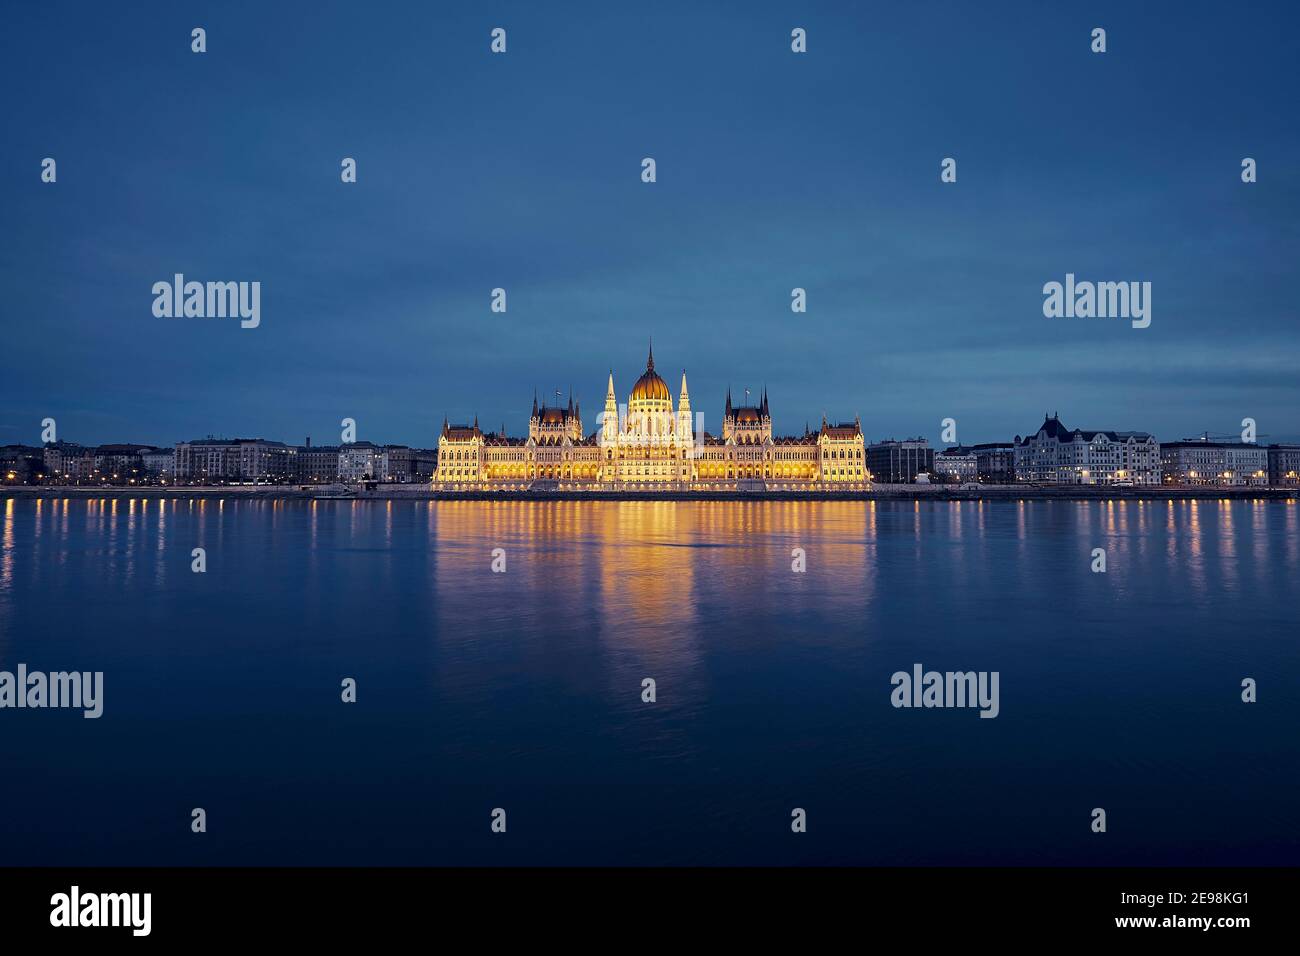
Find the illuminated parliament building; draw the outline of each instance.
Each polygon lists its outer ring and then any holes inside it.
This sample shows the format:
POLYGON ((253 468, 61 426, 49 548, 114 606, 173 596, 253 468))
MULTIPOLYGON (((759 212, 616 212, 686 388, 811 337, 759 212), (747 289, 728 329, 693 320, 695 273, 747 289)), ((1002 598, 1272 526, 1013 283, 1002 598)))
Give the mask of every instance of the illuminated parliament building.
POLYGON ((865 490, 870 482, 860 421, 832 426, 823 418, 821 429, 794 436, 773 436, 766 388, 756 406, 734 406, 728 389, 720 437, 703 432, 703 416, 694 424, 685 371, 675 409, 669 387, 655 371, 652 349, 644 372, 635 383, 621 414, 611 371, 603 408, 594 431, 584 435, 580 407, 570 398, 567 407, 539 405, 535 394, 526 438, 482 431, 476 418, 472 425, 442 424, 433 490, 521 490, 525 489, 663 491, 686 490, 865 490))

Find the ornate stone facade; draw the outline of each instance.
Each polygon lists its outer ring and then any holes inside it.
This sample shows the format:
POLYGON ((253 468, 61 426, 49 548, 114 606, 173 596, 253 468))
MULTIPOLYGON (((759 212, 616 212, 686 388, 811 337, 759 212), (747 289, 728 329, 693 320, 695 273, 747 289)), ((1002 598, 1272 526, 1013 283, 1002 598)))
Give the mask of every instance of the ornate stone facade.
POLYGON ((566 490, 864 490, 870 482, 860 422, 832 425, 823 418, 821 429, 794 436, 774 436, 766 389, 757 406, 734 406, 728 391, 720 437, 704 432, 702 414, 695 423, 684 371, 676 408, 667 383, 656 373, 652 349, 644 372, 635 383, 622 412, 618 407, 612 371, 608 380, 604 408, 592 433, 584 435, 579 406, 570 398, 567 407, 549 407, 534 400, 527 439, 483 432, 476 419, 472 425, 452 425, 445 420, 439 442, 438 468, 431 486, 436 490, 457 490, 551 488, 566 490))

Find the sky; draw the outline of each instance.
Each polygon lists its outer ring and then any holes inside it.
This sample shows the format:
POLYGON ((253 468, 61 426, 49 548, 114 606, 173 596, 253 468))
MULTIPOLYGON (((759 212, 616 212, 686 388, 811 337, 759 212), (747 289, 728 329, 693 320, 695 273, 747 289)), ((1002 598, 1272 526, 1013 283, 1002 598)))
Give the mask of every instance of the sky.
POLYGON ((432 447, 444 418, 525 435, 533 396, 575 390, 591 432, 611 369, 621 402, 644 367, 648 341, 675 396, 685 368, 693 407, 716 434, 728 386, 737 402, 766 388, 778 433, 860 415, 867 440, 921 435, 939 443, 942 419, 955 418, 959 442, 999 441, 1034 431, 1050 411, 1071 427, 1150 431, 1161 439, 1238 431, 1251 416, 1265 442, 1300 437, 1300 229, 1299 6, 1288 3, 498 3, 226 3, 24 4, 6 10, 0 56, 0 443, 40 443, 42 419, 55 418, 61 440, 166 444, 210 435, 337 443, 344 417, 357 421, 357 438, 432 447), (1044 317, 1043 285, 1069 274, 1091 281, 1150 281, 1152 323, 1044 317), (200 281, 260 281, 262 322, 154 316, 152 286, 178 273, 200 281), (1258 182, 1241 183, 1241 158, 1257 160, 1258 182), (492 28, 506 29, 507 53, 489 52, 492 28), (357 159, 357 183, 340 182, 342 158, 357 159), (807 30, 807 54, 790 51, 792 28, 807 30), (1107 29, 1107 52, 1091 53, 1091 29, 1107 29), (190 52, 193 27, 206 29, 207 53, 190 52), (807 313, 790 311, 794 287, 807 289, 807 313), (957 182, 939 181, 943 158, 957 160, 957 182), (492 288, 506 289, 507 312, 490 311, 492 288), (57 182, 41 182, 43 158, 57 159, 57 182), (642 158, 655 158, 657 182, 641 182, 642 158))

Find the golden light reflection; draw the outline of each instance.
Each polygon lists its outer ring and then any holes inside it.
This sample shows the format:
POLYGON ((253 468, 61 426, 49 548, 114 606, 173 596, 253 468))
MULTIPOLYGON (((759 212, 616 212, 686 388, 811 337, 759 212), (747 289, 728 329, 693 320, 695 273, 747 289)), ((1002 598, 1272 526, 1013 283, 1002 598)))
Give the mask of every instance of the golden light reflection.
MULTIPOLYGON (((585 633, 599 650, 608 680, 621 687, 653 672, 657 680, 702 681, 698 664, 711 628, 700 609, 740 606, 758 621, 806 609, 821 612, 831 603, 852 620, 864 620, 875 590, 874 539, 877 503, 843 501, 735 502, 713 501, 564 501, 550 502, 438 501, 427 506, 436 530, 430 579, 441 634, 464 654, 476 654, 475 642, 503 627, 585 633), (554 606, 519 608, 518 595, 556 594, 554 606), (489 573, 494 547, 505 552, 506 574, 489 573), (581 608, 573 621, 555 617, 556 608, 581 608), (791 570, 798 560, 805 561, 805 573, 791 570)), ((781 640, 779 633, 754 633, 754 641, 781 640)))
POLYGON ((15 533, 14 529, 15 511, 15 500, 12 496, 5 500, 4 523, 3 532, 0 536, 0 591, 7 593, 12 584, 15 558, 15 533))

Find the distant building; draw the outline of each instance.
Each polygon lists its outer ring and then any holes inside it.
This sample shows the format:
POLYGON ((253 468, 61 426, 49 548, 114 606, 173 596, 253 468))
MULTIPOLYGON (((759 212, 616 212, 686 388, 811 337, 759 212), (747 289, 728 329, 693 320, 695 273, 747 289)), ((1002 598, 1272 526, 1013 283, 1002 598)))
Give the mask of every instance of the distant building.
POLYGON ((437 471, 438 454, 437 449, 412 449, 412 458, 413 480, 419 482, 432 481, 437 471))
POLYGON ((1269 454, 1265 447, 1249 443, 1208 441, 1194 439, 1167 443, 1161 446, 1163 481, 1168 484, 1187 485, 1237 486, 1267 485, 1269 478, 1269 454))
POLYGON ((326 484, 338 482, 340 478, 340 445, 313 446, 309 436, 305 445, 297 447, 293 462, 293 480, 298 483, 309 484, 326 484))
POLYGON ((386 479, 384 448, 367 441, 345 443, 340 447, 339 462, 339 476, 341 481, 352 482, 367 480, 382 481, 386 479))
POLYGON ((290 479, 295 451, 283 443, 258 439, 208 439, 177 443, 175 450, 175 468, 177 481, 193 483, 260 482, 273 483, 290 479))
POLYGON ((1049 416, 1035 434, 1022 439, 1017 435, 1014 452, 1016 481, 1056 484, 1104 485, 1111 484, 1156 485, 1161 481, 1160 444, 1147 432, 1068 429, 1060 421, 1059 416, 1049 416))
POLYGON ((44 448, 35 446, 15 445, 0 446, 0 483, 11 485, 34 485, 44 483, 45 477, 44 448))
POLYGON ((937 451, 934 457, 934 474, 950 480, 964 483, 976 481, 978 476, 978 460, 972 448, 968 446, 956 445, 937 451))
POLYGON ((1015 482, 1015 444, 1007 442, 983 443, 972 446, 972 451, 976 458, 977 466, 977 477, 979 481, 994 484, 1010 484, 1015 482))
POLYGON ((385 445, 383 449, 383 458, 382 469, 384 476, 384 480, 394 482, 409 482, 413 480, 414 472, 414 452, 409 446, 401 445, 385 445))
POLYGON ((74 484, 90 482, 98 483, 98 470, 96 466, 96 460, 93 454, 88 453, 79 457, 66 459, 64 477, 68 481, 74 484))
POLYGON ((873 482, 894 484, 913 483, 918 473, 933 474, 935 469, 935 451, 924 437, 900 441, 891 439, 869 445, 866 450, 868 471, 873 482))
POLYGON ((83 471, 88 475, 94 470, 94 456, 92 450, 76 443, 61 441, 46 444, 43 449, 43 459, 45 467, 45 474, 51 483, 61 483, 71 480, 74 472, 79 473, 83 471), (89 459, 90 464, 84 467, 78 462, 89 459))
POLYGON ((146 475, 153 480, 164 479, 171 480, 175 473, 175 448, 155 448, 142 451, 141 458, 146 475))
POLYGON ((1267 447, 1269 483, 1274 486, 1300 486, 1300 445, 1290 444, 1274 444, 1267 447))
POLYGON ((146 451, 157 451, 153 446, 134 444, 105 444, 95 449, 95 465, 101 481, 114 484, 142 483, 147 478, 142 455, 146 451))

